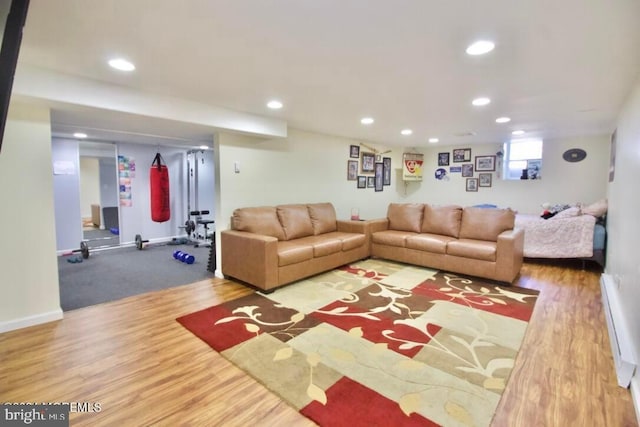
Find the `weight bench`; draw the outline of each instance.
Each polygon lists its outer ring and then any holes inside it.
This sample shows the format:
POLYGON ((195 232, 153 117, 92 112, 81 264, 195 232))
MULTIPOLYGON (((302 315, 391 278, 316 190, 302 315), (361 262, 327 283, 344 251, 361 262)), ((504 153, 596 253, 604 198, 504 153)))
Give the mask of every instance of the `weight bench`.
MULTIPOLYGON (((202 225, 204 228, 204 240, 208 243, 204 243, 203 246, 207 247, 211 247, 211 244, 209 242, 209 225, 215 223, 215 220, 209 219, 204 219, 200 216, 207 215, 211 212, 208 210, 203 210, 201 211, 191 211, 189 215, 195 216, 196 218, 194 229, 195 232, 195 226, 202 225)), ((194 243, 196 248, 202 243, 198 240, 194 243)))

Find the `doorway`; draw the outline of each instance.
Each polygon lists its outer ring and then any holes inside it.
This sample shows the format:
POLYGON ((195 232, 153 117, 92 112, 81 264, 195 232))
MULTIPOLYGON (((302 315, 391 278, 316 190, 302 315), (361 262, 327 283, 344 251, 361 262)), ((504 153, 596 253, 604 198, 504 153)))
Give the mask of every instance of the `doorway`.
POLYGON ((82 142, 79 146, 80 207, 81 211, 83 240, 87 241, 90 249, 113 247, 120 245, 117 168, 116 161, 116 148, 114 144, 104 143, 82 142))

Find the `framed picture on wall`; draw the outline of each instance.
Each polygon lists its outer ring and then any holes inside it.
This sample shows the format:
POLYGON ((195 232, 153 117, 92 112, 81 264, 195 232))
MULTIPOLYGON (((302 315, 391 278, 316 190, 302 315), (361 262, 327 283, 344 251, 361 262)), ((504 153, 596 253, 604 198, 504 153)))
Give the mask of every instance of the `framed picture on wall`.
POLYGON ((375 155, 374 153, 366 152, 362 152, 361 155, 361 173, 372 173, 374 172, 375 164, 375 155))
POLYGON ((375 177, 373 176, 367 176, 367 187, 370 188, 374 188, 375 186, 375 177))
POLYGON ((347 180, 351 181, 357 179, 358 167, 358 161, 356 160, 348 160, 348 165, 347 180))
POLYGON ((367 182, 367 177, 361 175, 357 177, 357 188, 366 188, 367 182))
POLYGON ((375 164, 375 190, 376 192, 381 191, 383 191, 383 181, 384 175, 383 177, 384 166, 382 162, 380 162, 375 164))
POLYGON ((541 169, 542 161, 543 160, 539 159, 532 160, 527 160, 527 167, 528 179, 541 179, 541 169))
POLYGON ((473 177, 473 164, 468 163, 470 164, 463 164, 462 167, 462 177, 473 177))
POLYGON ((491 187, 492 185, 492 174, 490 173, 479 173, 478 175, 479 183, 479 187, 491 187))
POLYGON ((391 158, 389 157, 384 157, 383 160, 383 185, 387 186, 391 184, 391 158))
POLYGON ((350 157, 352 158, 356 158, 356 159, 360 157, 360 147, 357 145, 350 145, 350 157))
POLYGON ((495 165, 496 155, 490 155, 486 156, 475 156, 475 170, 479 172, 482 171, 495 171, 495 165))
POLYGON ((477 192, 478 190, 478 178, 467 178, 466 181, 466 191, 469 192, 477 192))
POLYGON ((442 153, 438 153, 438 166, 449 166, 450 162, 450 153, 448 152, 440 152, 442 153))
POLYGON ((453 162, 467 162, 471 161, 471 148, 466 148, 464 149, 454 149, 453 152, 453 162))

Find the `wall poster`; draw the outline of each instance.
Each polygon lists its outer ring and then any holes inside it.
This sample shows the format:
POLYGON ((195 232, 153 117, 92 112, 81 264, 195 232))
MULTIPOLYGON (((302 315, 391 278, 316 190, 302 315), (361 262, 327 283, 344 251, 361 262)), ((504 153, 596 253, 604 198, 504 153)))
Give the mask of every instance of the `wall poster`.
POLYGON ((422 181, 423 171, 424 155, 419 153, 403 153, 403 172, 402 176, 404 181, 422 181))

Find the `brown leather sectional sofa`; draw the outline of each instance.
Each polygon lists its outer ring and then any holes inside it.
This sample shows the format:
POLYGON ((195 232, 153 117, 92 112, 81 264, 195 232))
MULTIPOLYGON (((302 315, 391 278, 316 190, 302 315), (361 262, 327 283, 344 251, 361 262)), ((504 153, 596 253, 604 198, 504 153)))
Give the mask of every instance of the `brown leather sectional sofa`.
POLYGON ((352 221, 338 220, 332 203, 284 205, 272 207, 252 207, 236 209, 231 219, 231 229, 221 231, 222 256, 221 260, 222 272, 226 277, 234 278, 266 291, 371 256, 510 283, 516 278, 521 268, 523 257, 524 231, 514 229, 515 213, 508 209, 488 209, 453 206, 432 206, 428 204, 389 204, 387 218, 365 221, 352 221))
POLYGON ((387 218, 370 221, 371 243, 371 256, 474 276, 492 279, 498 281, 512 283, 519 273, 523 258, 524 232, 514 228, 515 214, 511 209, 493 209, 453 206, 432 206, 428 204, 389 204, 387 218))
POLYGON ((221 231, 221 260, 222 272, 225 276, 237 279, 267 291, 291 282, 369 257, 369 226, 367 222, 337 220, 335 209, 331 203, 284 205, 272 207, 252 207, 236 209, 231 219, 231 230, 221 231))

